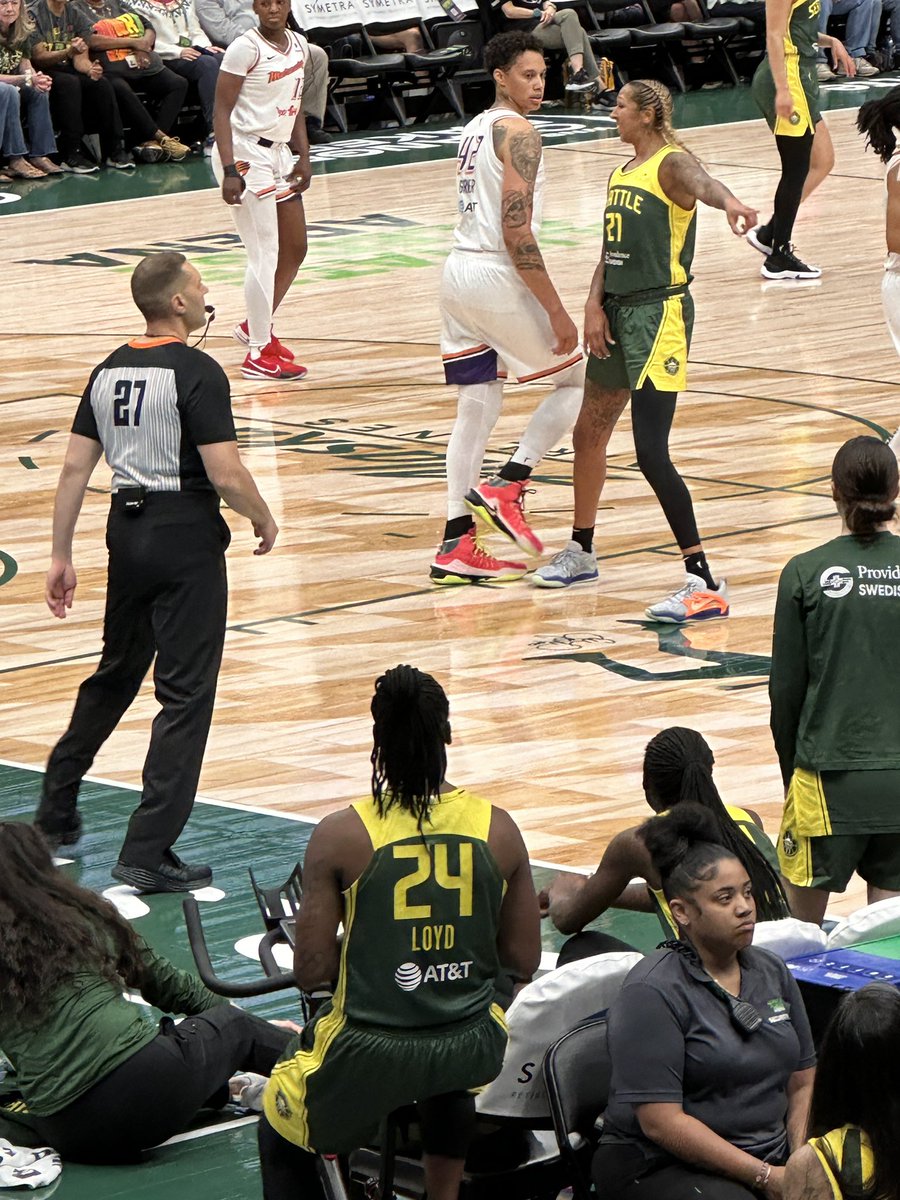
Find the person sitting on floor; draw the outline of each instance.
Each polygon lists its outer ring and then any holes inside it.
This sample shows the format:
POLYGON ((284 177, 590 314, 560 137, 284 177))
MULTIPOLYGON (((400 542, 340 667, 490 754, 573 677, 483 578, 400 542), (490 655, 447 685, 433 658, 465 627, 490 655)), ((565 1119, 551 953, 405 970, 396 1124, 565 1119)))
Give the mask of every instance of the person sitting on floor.
POLYGON ((800 992, 785 963, 775 954, 751 945, 756 915, 751 879, 735 853, 717 842, 719 825, 699 804, 678 803, 665 818, 648 820, 642 831, 679 935, 632 968, 609 1011, 608 1045, 612 1068, 610 1097, 592 1169, 598 1195, 605 1200, 695 1200, 698 1196, 718 1200, 780 1200, 787 1156, 804 1138, 815 1063, 812 1036, 800 992))
POLYGON ((198 979, 153 952, 109 902, 70 880, 54 863, 41 832, 25 823, 0 822, 0 1027, 0 1046, 16 1072, 4 1082, 13 1082, 22 1099, 3 1114, 23 1124, 67 1159, 100 1163, 126 1160, 180 1132, 201 1107, 222 1107, 230 1097, 229 1079, 241 1070, 267 1076, 298 1027, 279 1027, 233 1006, 206 989, 198 979), (164 1012, 188 1014, 179 1025, 165 1016, 157 1027, 143 1008, 122 995, 126 988, 164 1012))
POLYGON ((783 1200, 900 1200, 900 994, 894 986, 875 983, 846 995, 828 1026, 821 1047, 811 1103, 807 1143, 793 1153, 785 1170, 783 1200))
POLYGON ((190 148, 171 134, 187 94, 188 81, 169 70, 153 47, 155 36, 152 29, 146 27, 140 17, 119 0, 76 0, 77 5, 92 25, 93 35, 89 44, 93 56, 102 63, 104 72, 115 90, 117 101, 135 140, 140 142, 135 151, 136 158, 143 162, 182 161, 190 152, 190 148), (157 106, 157 117, 152 116, 134 89, 139 90, 157 106))
MULTIPOLYGON (((714 758, 708 743, 697 731, 673 726, 658 733, 646 746, 643 767, 643 783, 646 801, 657 814, 666 814, 686 800, 704 806, 717 827, 717 841, 726 846, 738 857, 752 881, 758 920, 776 920, 790 915, 778 873, 776 850, 764 832, 757 813, 724 804, 712 777, 714 758)), ((641 911, 657 911, 665 936, 670 936, 677 930, 661 889, 661 883, 640 829, 630 827, 611 839, 594 874, 589 877, 561 873, 542 896, 542 908, 562 933, 575 933, 612 906, 641 911), (630 884, 637 876, 647 883, 630 884)), ((583 953, 590 953, 591 932, 578 938, 584 942, 583 953)))
POLYGON ((0 149, 7 160, 6 166, 0 169, 0 176, 5 182, 14 179, 36 179, 61 173, 61 168, 48 157, 57 151, 50 112, 49 95, 52 80, 46 73, 34 70, 29 57, 32 42, 33 26, 20 0, 0 0, 0 149), (27 128, 27 139, 22 127, 23 117, 27 128))

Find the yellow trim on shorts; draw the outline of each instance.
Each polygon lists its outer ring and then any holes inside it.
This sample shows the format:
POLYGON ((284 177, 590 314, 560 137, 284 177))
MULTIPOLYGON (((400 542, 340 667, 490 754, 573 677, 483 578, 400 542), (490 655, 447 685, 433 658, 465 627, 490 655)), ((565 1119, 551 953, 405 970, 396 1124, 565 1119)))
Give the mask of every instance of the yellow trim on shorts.
POLYGON ((800 59, 795 47, 789 43, 785 47, 785 62, 788 85, 795 113, 800 119, 795 123, 776 114, 774 131, 775 136, 787 136, 798 137, 803 136, 808 132, 815 132, 806 94, 801 81, 799 67, 800 59))
POLYGON ((270 1081, 264 1093, 264 1110, 266 1118, 275 1130, 287 1140, 298 1146, 311 1149, 307 1101, 309 1078, 322 1068, 330 1048, 346 1024, 344 1009, 346 990, 346 958, 356 908, 357 882, 343 893, 345 903, 344 930, 337 989, 334 997, 332 1011, 315 1023, 313 1047, 309 1050, 299 1050, 291 1059, 280 1062, 272 1070, 270 1081), (277 1109, 279 1092, 287 1101, 291 1116, 282 1117, 277 1109))
POLYGON ((784 877, 798 887, 812 887, 814 876, 811 838, 829 836, 833 833, 820 775, 803 768, 795 768, 788 789, 778 840, 778 858, 781 871, 784 877), (796 848, 790 856, 785 850, 786 835, 796 848))
POLYGON ((687 334, 683 315, 682 296, 667 298, 663 304, 663 314, 651 349, 637 383, 637 389, 641 388, 648 378, 661 391, 683 391, 687 384, 687 334), (678 367, 674 374, 667 371, 664 364, 672 358, 677 359, 678 367))

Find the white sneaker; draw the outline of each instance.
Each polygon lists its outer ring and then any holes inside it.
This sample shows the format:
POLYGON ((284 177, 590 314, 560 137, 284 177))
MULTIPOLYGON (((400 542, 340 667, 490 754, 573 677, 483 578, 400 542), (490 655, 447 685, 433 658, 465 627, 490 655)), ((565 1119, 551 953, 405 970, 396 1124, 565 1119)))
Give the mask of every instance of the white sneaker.
POLYGON ((835 80, 837 76, 832 70, 827 61, 818 61, 816 67, 818 82, 827 82, 835 80))
POLYGON ((750 245, 760 253, 767 257, 772 254, 773 250, 771 230, 771 223, 767 224, 759 224, 751 228, 745 235, 746 239, 750 245))
POLYGON ((535 586, 543 588, 564 588, 578 583, 595 582, 599 576, 595 551, 584 551, 580 544, 571 540, 565 548, 554 556, 549 562, 535 571, 531 579, 535 586))
POLYGON ((652 621, 677 624, 728 617, 730 610, 726 580, 720 580, 716 588, 712 590, 703 578, 687 572, 684 585, 670 596, 646 609, 645 614, 652 621))
POLYGON ((856 78, 870 78, 881 73, 878 69, 864 57, 853 58, 856 69, 856 78))

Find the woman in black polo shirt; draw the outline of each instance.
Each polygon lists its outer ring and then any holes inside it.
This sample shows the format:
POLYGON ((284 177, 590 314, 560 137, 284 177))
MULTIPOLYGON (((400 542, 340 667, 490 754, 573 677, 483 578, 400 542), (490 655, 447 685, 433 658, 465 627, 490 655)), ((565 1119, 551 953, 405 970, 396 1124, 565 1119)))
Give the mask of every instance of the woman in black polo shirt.
POLYGON ((811 1032, 798 990, 784 963, 770 952, 751 946, 756 910, 747 872, 730 850, 714 842, 716 828, 702 808, 686 803, 674 807, 664 820, 651 820, 641 830, 681 937, 640 962, 630 973, 610 1013, 609 1048, 612 1061, 612 1083, 602 1139, 592 1167, 598 1192, 605 1200, 699 1200, 748 1200, 760 1194, 775 1200, 781 1197, 783 1166, 791 1149, 803 1143, 815 1061, 811 1032))

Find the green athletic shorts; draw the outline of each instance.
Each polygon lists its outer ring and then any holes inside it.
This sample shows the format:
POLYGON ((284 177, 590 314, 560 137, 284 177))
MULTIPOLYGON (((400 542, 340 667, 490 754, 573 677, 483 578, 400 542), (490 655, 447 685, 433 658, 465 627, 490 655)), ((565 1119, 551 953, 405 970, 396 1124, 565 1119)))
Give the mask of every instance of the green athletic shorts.
POLYGON ((587 378, 603 388, 637 390, 649 379, 659 391, 682 391, 686 386, 686 370, 694 317, 694 304, 687 289, 675 294, 646 293, 647 300, 637 296, 607 297, 604 306, 614 344, 610 346, 610 357, 602 359, 590 354, 586 370, 587 378))
POLYGON ((809 820, 802 815, 804 808, 810 809, 810 785, 814 782, 825 802, 825 809, 848 811, 885 811, 885 801, 892 799, 900 809, 900 770, 880 770, 815 773, 798 769, 794 774, 786 801, 778 842, 779 863, 783 876, 798 887, 812 887, 839 892, 844 891, 854 871, 873 887, 900 892, 900 831, 845 833, 806 836, 799 830, 809 820))
POLYGON ((275 1066, 264 1096, 265 1115, 274 1129, 292 1143, 323 1153, 346 1153, 372 1142, 383 1118, 396 1108, 448 1092, 479 1090, 499 1074, 508 1038, 503 1013, 496 1004, 485 1014, 453 1025, 415 1031, 382 1028, 351 1023, 327 1003, 286 1051, 285 1058, 275 1066))
POLYGON ((752 95, 773 133, 786 136, 801 136, 806 133, 814 133, 816 124, 821 120, 816 58, 801 58, 795 54, 786 56, 786 67, 789 87, 794 106, 793 116, 789 119, 778 117, 775 111, 775 85, 767 57, 763 59, 756 71, 751 84, 752 95))

